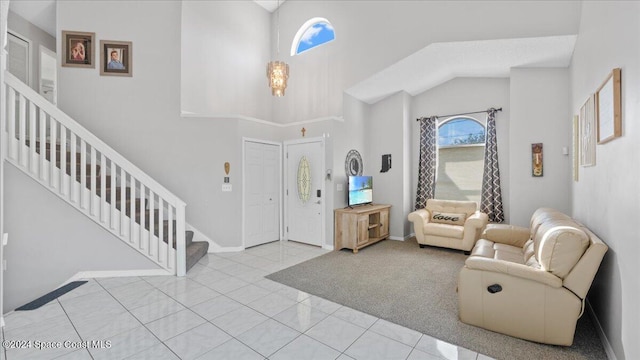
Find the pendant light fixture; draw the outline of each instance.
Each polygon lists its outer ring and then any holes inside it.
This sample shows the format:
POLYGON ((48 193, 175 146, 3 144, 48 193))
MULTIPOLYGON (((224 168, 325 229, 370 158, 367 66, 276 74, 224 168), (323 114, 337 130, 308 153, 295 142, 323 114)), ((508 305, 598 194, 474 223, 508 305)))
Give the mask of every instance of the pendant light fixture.
MULTIPOLYGON (((267 64, 267 77, 269 81, 269 86, 272 90, 272 95, 275 96, 280 97, 284 96, 288 78, 289 76, 289 66, 283 61, 275 60, 277 61, 272 61, 267 64)), ((280 40, 279 31, 279 8, 280 4, 278 0, 277 7, 277 57, 279 57, 279 44, 280 40)))

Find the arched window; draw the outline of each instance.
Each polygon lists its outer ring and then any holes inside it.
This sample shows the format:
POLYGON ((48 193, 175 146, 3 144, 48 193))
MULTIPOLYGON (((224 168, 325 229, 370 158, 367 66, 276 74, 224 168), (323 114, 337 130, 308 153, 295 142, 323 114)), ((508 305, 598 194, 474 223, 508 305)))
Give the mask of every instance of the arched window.
POLYGON ((439 127, 438 132, 438 146, 453 146, 477 144, 485 144, 485 127, 475 119, 468 117, 456 117, 445 120, 439 127))
POLYGON ((304 23, 297 32, 294 38, 291 49, 291 57, 313 48, 331 41, 335 39, 335 33, 333 27, 327 19, 317 17, 319 18, 313 18, 304 23))
POLYGON ((485 126, 476 119, 469 117, 454 117, 441 122, 438 127, 438 164, 435 197, 439 199, 458 200, 470 200, 480 203, 480 197, 482 185, 485 137, 485 126))

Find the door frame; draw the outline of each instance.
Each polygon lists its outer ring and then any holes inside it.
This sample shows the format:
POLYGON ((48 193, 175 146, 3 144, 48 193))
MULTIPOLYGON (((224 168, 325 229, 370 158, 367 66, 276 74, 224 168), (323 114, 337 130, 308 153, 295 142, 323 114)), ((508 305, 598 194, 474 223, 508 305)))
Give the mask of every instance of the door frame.
POLYGON ((278 197, 279 209, 278 213, 279 231, 279 241, 283 241, 283 179, 282 175, 283 165, 283 156, 282 143, 259 139, 244 137, 242 139, 242 183, 241 201, 242 205, 241 207, 242 227, 241 235, 242 239, 242 249, 246 249, 245 243, 246 225, 246 216, 245 212, 246 206, 246 196, 245 191, 246 187, 245 168, 245 150, 247 142, 276 146, 278 147, 278 172, 279 176, 278 181, 278 197))
POLYGON ((43 53, 44 53, 53 58, 56 63, 56 69, 54 70, 56 74, 56 78, 54 84, 54 95, 52 104, 57 105, 57 81, 58 83, 57 76, 57 57, 55 52, 42 45, 39 46, 38 72, 39 76, 38 77, 38 91, 44 98, 44 94, 42 94, 42 84, 43 76, 42 78, 43 53))
MULTIPOLYGON (((321 201, 321 248, 326 248, 326 215, 327 197, 325 179, 327 170, 326 163, 326 140, 324 136, 308 138, 284 141, 284 152, 283 156, 286 157, 288 153, 289 146, 310 143, 321 142, 321 165, 322 173, 321 190, 322 194, 321 201)), ((289 226, 288 213, 288 201, 284 201, 284 213, 283 217, 285 230, 289 226)), ((288 180, 289 176, 289 170, 288 166, 284 166, 284 189, 289 188, 288 180)), ((284 240, 289 241, 287 230, 284 233, 284 240)), ((283 162, 288 165, 288 159, 283 159, 283 162)))

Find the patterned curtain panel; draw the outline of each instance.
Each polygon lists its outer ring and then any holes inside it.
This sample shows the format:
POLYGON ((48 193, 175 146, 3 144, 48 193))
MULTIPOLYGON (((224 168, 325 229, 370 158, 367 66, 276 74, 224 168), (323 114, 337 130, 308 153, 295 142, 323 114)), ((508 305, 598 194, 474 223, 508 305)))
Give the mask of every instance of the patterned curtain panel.
POLYGON ((427 199, 434 198, 436 177, 436 164, 437 154, 436 129, 437 117, 431 117, 420 119, 420 152, 419 169, 417 191, 415 210, 422 209, 426 206, 427 199))
POLYGON ((499 223, 504 221, 504 216, 500 184, 500 177, 498 163, 498 154, 495 119, 496 110, 492 108, 488 110, 486 133, 486 143, 484 157, 484 164, 481 200, 481 211, 487 214, 489 221, 499 223))

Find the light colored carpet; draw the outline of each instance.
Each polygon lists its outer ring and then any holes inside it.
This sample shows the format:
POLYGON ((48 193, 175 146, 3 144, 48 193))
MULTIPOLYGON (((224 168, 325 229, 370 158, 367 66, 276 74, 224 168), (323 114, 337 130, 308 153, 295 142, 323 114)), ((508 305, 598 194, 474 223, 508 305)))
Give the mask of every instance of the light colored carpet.
POLYGON ((553 346, 526 341, 468 325, 458 321, 456 285, 458 273, 467 257, 459 251, 429 247, 421 249, 413 237, 406 241, 386 240, 362 249, 356 255, 348 250, 335 251, 269 275, 267 278, 392 322, 465 348, 500 359, 606 359, 606 354, 589 316, 585 314, 579 321, 573 346, 569 347, 553 346))

